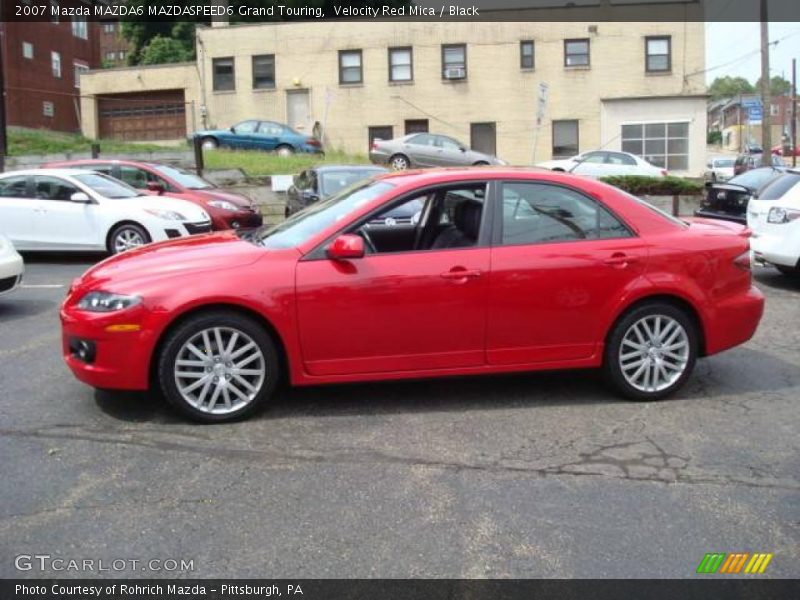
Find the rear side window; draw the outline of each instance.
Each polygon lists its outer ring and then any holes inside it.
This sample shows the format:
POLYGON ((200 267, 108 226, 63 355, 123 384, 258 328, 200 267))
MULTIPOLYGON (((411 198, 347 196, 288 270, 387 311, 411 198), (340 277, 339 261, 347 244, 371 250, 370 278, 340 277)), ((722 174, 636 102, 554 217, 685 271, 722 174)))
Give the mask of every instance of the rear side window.
POLYGON ((766 185, 758 194, 757 198, 760 200, 777 200, 781 198, 800 181, 800 174, 792 173, 787 173, 778 177, 766 185))
POLYGON ((26 198, 31 197, 28 191, 27 184, 28 176, 16 176, 0 180, 0 197, 17 198, 26 198))

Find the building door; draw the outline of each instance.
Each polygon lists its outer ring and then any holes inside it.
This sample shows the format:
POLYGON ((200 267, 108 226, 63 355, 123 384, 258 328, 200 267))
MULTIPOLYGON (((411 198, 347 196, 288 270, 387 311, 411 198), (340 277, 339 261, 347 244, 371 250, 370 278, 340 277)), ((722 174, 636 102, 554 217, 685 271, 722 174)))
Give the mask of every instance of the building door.
POLYGON ((496 155, 496 124, 493 122, 487 122, 485 123, 471 123, 470 130, 470 145, 472 150, 492 155, 496 155))
POLYGON ((428 120, 426 119, 416 119, 412 120, 405 120, 405 135, 416 133, 426 133, 429 131, 428 120))
POLYGON ((313 122, 311 117, 309 91, 305 90, 291 90, 287 91, 287 117, 288 125, 299 132, 311 135, 312 133, 313 122))
POLYGON ((393 126, 372 126, 368 128, 368 150, 371 150, 373 142, 376 140, 389 140, 393 139, 393 126))
POLYGON ((165 91, 116 94, 108 94, 98 99, 99 132, 100 138, 141 141, 181 139, 186 137, 186 104, 183 90, 163 90, 165 91))

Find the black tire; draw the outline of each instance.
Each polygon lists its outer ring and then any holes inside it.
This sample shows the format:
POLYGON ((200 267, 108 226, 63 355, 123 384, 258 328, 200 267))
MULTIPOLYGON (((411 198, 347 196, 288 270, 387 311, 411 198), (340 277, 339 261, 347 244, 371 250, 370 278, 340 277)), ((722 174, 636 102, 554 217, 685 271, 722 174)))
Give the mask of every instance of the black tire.
POLYGON ((169 333, 162 346, 157 363, 157 381, 160 391, 171 405, 184 415, 195 421, 206 423, 219 423, 243 419, 253 414, 273 395, 280 377, 280 365, 277 350, 270 335, 261 324, 249 317, 233 311, 215 310, 192 316, 169 333), (264 378, 253 398, 236 410, 220 414, 204 411, 192 405, 179 391, 175 372, 176 364, 179 354, 187 342, 203 331, 216 327, 227 328, 249 337, 256 345, 263 356, 264 378))
POLYGON ((679 307, 669 303, 657 301, 640 304, 628 311, 615 323, 607 339, 604 352, 603 369, 607 381, 616 391, 629 400, 640 401, 658 400, 674 394, 685 384, 692 372, 697 358, 699 334, 695 320, 679 307), (621 364, 621 349, 624 337, 631 327, 645 318, 658 316, 667 317, 678 322, 685 332, 688 349, 685 365, 681 374, 669 386, 659 390, 642 390, 630 383, 623 372, 621 364))
POLYGON ((488 166, 489 164, 488 162, 484 161, 478 161, 474 163, 473 166, 488 166))
POLYGON ((796 267, 791 267, 783 265, 774 265, 777 270, 783 275, 790 278, 795 279, 800 279, 800 268, 796 267))
MULTIPOLYGON (((144 227, 135 223, 124 223, 115 227, 108 236, 107 247, 108 252, 113 255, 121 252, 125 250, 120 247, 121 243, 118 243, 120 236, 139 236, 144 244, 152 242, 150 235, 144 227)), ((126 249, 131 249, 132 247, 126 249)))
POLYGON ((558 167, 552 169, 553 172, 564 172, 566 171, 562 168, 558 167))
POLYGON ((391 156, 388 162, 391 169, 396 170, 405 170, 410 169, 411 163, 407 156, 400 154, 396 154, 391 156))
POLYGON ((288 206, 285 207, 284 216, 287 220, 291 214, 288 206))
POLYGON ((205 137, 201 139, 201 146, 205 149, 215 149, 219 147, 219 143, 217 139, 213 137, 205 137))
POLYGON ((275 152, 278 156, 287 157, 294 155, 295 151, 293 147, 285 144, 283 144, 276 147, 275 152))

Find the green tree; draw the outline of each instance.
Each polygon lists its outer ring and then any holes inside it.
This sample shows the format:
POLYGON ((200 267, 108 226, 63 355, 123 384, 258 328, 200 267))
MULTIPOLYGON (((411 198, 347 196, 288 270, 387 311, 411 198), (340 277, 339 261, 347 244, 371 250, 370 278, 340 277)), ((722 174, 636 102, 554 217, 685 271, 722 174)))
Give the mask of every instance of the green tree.
POLYGON ((192 59, 193 52, 187 49, 184 43, 180 40, 173 37, 165 37, 161 35, 155 35, 142 50, 139 59, 139 63, 144 65, 170 63, 187 61, 192 59))
MULTIPOLYGON (((787 94, 790 94, 791 90, 791 83, 782 77, 780 76, 773 76, 770 80, 770 90, 772 95, 775 96, 787 94)), ((755 87, 757 91, 760 91, 762 79, 760 77, 755 87)))
POLYGON ((748 80, 743 77, 736 77, 726 76, 721 78, 716 78, 709 87, 708 92, 715 100, 737 96, 740 94, 747 94, 756 92, 754 87, 748 80))

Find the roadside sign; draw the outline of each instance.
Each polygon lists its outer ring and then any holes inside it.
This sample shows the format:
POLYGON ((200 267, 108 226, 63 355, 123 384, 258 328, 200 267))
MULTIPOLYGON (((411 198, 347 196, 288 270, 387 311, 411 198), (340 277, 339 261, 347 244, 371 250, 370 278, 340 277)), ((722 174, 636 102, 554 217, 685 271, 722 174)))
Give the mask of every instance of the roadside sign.
POLYGON ((541 125, 544 118, 548 100, 549 87, 547 83, 541 82, 538 89, 537 112, 536 122, 537 126, 541 125))
POLYGON ((748 120, 751 125, 756 125, 762 123, 763 116, 763 112, 762 108, 761 105, 749 107, 748 112, 748 120))
POLYGON ((750 109, 756 107, 762 107, 762 102, 760 96, 750 95, 752 96, 742 96, 741 100, 741 104, 743 108, 750 109))

